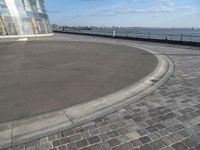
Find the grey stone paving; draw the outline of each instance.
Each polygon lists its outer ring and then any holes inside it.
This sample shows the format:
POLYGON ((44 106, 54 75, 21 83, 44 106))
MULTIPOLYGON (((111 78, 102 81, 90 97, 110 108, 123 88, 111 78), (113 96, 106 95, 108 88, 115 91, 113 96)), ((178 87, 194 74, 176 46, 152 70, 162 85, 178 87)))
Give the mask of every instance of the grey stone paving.
POLYGON ((193 48, 184 49, 184 47, 170 47, 154 44, 156 45, 143 45, 143 47, 154 49, 169 56, 175 65, 175 71, 169 80, 162 86, 153 93, 136 103, 123 108, 116 112, 74 128, 39 139, 12 148, 14 149, 36 149, 41 150, 45 149, 56 150, 132 150, 159 150, 157 149, 166 150, 200 150, 200 66, 200 50, 192 50, 193 48))

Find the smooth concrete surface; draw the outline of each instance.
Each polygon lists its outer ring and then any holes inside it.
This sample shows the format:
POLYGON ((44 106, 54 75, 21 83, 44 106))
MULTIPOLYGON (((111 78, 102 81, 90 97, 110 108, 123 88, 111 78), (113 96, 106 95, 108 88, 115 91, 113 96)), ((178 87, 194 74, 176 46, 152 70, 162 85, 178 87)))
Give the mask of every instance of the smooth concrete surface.
POLYGON ((33 41, 31 42, 26 41, 22 42, 14 42, 0 43, 0 123, 13 120, 26 118, 32 116, 68 107, 79 104, 113 93, 137 82, 152 72, 155 68, 157 64, 157 58, 149 52, 137 48, 118 45, 98 43, 79 42, 59 41, 33 41))

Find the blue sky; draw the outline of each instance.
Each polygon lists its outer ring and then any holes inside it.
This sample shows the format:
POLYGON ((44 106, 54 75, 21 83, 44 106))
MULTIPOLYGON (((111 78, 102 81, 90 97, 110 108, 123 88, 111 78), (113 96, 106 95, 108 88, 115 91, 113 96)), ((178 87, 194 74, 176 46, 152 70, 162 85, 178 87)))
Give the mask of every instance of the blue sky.
POLYGON ((50 19, 51 23, 54 23, 62 25, 75 26, 108 26, 141 27, 200 27, 200 0, 45 0, 47 9, 50 19))

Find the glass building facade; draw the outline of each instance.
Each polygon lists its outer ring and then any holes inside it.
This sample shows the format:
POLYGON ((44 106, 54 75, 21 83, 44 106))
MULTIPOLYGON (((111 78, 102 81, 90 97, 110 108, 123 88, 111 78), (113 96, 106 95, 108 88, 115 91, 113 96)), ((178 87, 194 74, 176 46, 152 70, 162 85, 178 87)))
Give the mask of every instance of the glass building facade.
POLYGON ((26 35, 43 34, 47 34, 52 33, 52 31, 51 27, 45 7, 44 2, 44 0, 0 0, 0 36, 5 35, 26 35))

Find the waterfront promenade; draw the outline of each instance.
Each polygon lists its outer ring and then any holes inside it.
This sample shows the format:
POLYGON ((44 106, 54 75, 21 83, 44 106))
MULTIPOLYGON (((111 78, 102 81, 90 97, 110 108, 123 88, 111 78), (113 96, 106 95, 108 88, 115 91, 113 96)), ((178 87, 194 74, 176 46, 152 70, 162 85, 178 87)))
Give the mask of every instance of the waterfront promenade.
POLYGON ((102 117, 99 117, 72 128, 67 129, 60 132, 52 133, 47 136, 29 141, 24 141, 24 143, 13 147, 15 149, 41 149, 63 150, 67 149, 72 150, 123 150, 155 150, 159 149, 168 150, 200 150, 200 70, 199 66, 200 62, 200 48, 196 47, 190 47, 171 45, 140 42, 129 41, 113 39, 108 39, 96 37, 62 34, 57 34, 55 38, 65 41, 83 41, 119 44, 130 45, 159 52, 157 55, 161 55, 169 57, 171 61, 174 65, 173 72, 169 79, 154 91, 150 94, 132 103, 102 117))

